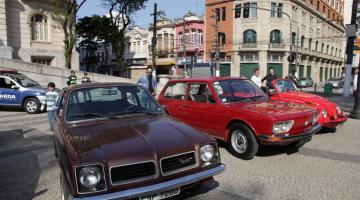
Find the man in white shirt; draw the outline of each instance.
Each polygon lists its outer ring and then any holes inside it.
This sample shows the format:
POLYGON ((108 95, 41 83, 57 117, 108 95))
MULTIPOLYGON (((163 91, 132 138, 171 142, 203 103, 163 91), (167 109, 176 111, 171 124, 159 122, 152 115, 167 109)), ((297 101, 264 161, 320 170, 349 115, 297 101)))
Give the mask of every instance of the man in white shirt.
POLYGON ((254 71, 254 73, 252 77, 251 76, 251 81, 254 83, 260 88, 262 87, 262 84, 260 76, 260 72, 259 68, 255 68, 254 71))
POLYGON ((354 74, 353 87, 353 91, 354 97, 356 94, 357 90, 357 86, 358 78, 359 68, 356 68, 354 74))

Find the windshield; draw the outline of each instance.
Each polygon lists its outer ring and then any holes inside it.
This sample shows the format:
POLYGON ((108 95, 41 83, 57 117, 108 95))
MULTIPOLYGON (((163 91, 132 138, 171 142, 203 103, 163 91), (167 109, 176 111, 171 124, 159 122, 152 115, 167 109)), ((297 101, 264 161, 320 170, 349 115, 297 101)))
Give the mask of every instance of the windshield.
POLYGON ((219 99, 224 103, 229 103, 242 101, 268 99, 268 97, 255 85, 250 81, 248 80, 226 80, 222 81, 214 82, 214 88, 219 99))
POLYGON ((157 104, 153 98, 146 90, 139 86, 112 86, 110 87, 99 87, 79 89, 72 92, 71 93, 68 100, 68 104, 66 112, 66 120, 70 122, 73 121, 101 118, 108 118, 119 117, 124 115, 143 114, 158 114, 162 113, 161 107, 157 104))
POLYGON ((40 84, 35 81, 31 79, 30 79, 24 75, 18 74, 13 75, 9 76, 20 85, 23 87, 29 87, 40 86, 40 84))
POLYGON ((297 91, 298 89, 292 81, 286 80, 278 80, 280 81, 276 81, 276 83, 275 83, 277 88, 278 88, 281 93, 286 92, 288 92, 297 91))

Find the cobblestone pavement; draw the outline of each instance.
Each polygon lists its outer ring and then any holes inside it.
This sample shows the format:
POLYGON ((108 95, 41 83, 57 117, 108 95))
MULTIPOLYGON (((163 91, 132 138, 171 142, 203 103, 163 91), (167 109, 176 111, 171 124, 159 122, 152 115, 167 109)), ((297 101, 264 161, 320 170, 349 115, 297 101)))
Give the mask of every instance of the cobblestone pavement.
MULTIPOLYGON (((305 145, 299 152, 289 152, 286 148, 276 147, 262 149, 260 153, 251 161, 240 160, 230 155, 224 147, 221 148, 222 162, 227 165, 227 171, 215 178, 215 182, 203 187, 198 191, 188 192, 175 199, 188 199, 197 200, 214 199, 241 200, 256 199, 277 200, 281 199, 288 200, 317 199, 332 200, 349 200, 360 199, 360 121, 349 120, 346 124, 338 128, 336 133, 323 132, 314 136, 313 140, 305 145)), ((52 144, 52 135, 48 130, 46 114, 31 115, 18 111, 0 111, 0 200, 15 199, 46 199, 50 200, 60 199, 59 190, 59 170, 54 156, 52 144)))

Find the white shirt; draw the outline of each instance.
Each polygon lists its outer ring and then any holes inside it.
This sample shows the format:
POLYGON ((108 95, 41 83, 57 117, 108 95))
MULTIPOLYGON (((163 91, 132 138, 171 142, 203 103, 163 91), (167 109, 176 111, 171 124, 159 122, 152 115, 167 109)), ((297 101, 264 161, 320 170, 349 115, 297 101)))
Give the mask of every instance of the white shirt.
POLYGON ((255 75, 254 74, 251 78, 251 81, 256 84, 259 88, 262 86, 261 78, 255 75))
POLYGON ((357 90, 357 86, 358 74, 356 74, 354 75, 353 86, 353 90, 356 91, 357 90))

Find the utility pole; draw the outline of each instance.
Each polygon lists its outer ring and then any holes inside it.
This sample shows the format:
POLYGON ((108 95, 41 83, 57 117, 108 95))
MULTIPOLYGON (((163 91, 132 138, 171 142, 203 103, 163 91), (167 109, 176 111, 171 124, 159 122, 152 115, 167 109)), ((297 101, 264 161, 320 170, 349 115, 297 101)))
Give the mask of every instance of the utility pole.
POLYGON ((152 68, 153 74, 155 70, 156 72, 156 55, 157 47, 156 49, 157 43, 157 19, 158 13, 157 9, 157 5, 155 2, 154 7, 154 13, 150 14, 153 16, 153 29, 152 46, 152 68))
MULTIPOLYGON (((360 73, 358 70, 357 79, 357 89, 355 93, 355 98, 354 107, 349 117, 353 119, 360 119, 360 73)), ((352 21, 353 23, 354 14, 356 18, 356 15, 357 10, 358 2, 357 0, 353 0, 353 2, 352 21), (356 10, 354 12, 354 8, 355 6, 356 10)), ((359 66, 356 67, 359 68, 359 66)))
MULTIPOLYGON (((356 38, 355 35, 350 35, 347 40, 347 47, 346 51, 347 57, 345 69, 345 76, 344 91, 343 96, 345 97, 349 97, 350 93, 350 86, 352 69, 353 55, 353 50, 355 38, 356 38)), ((358 0, 353 0, 351 22, 350 26, 352 25, 356 25, 356 20, 357 8, 358 0)))
POLYGON ((214 57, 216 64, 216 69, 215 76, 220 76, 220 68, 219 64, 220 56, 220 49, 219 32, 219 26, 220 16, 217 16, 216 11, 214 8, 212 11, 213 13, 212 18, 215 19, 215 25, 213 25, 215 30, 215 53, 214 57))
POLYGON ((186 20, 184 16, 183 21, 183 35, 184 33, 183 38, 183 49, 184 65, 184 69, 187 74, 188 74, 187 69, 187 62, 186 51, 187 45, 189 41, 189 38, 186 38, 186 20))
MULTIPOLYGON (((296 42, 296 72, 298 75, 299 76, 300 76, 299 71, 299 26, 297 29, 297 33, 296 37, 297 35, 296 42)), ((297 77, 295 78, 299 78, 301 77, 297 77)))

